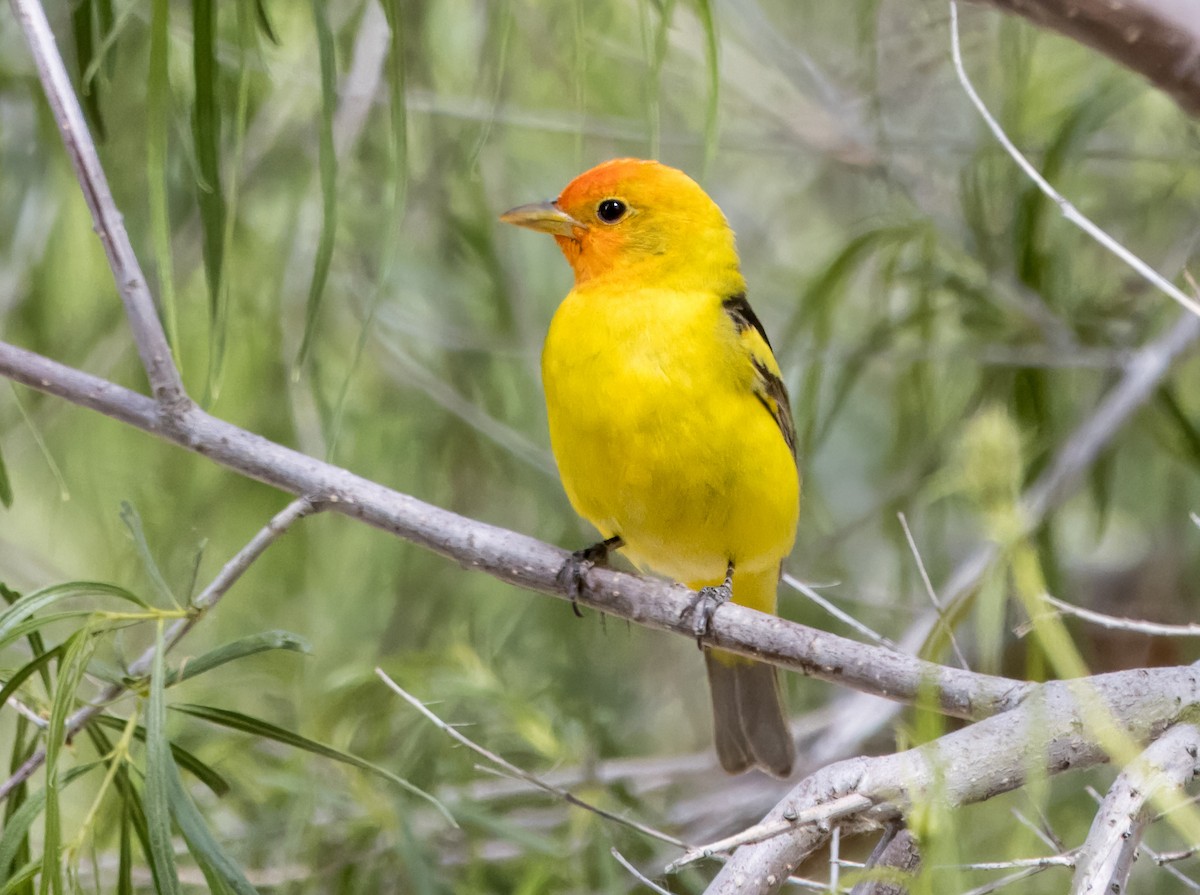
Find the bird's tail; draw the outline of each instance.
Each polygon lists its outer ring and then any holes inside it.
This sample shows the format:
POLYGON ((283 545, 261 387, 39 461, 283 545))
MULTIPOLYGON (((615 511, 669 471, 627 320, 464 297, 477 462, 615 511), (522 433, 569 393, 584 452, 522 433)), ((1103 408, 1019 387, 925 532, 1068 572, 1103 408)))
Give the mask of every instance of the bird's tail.
POLYGON ((780 687, 776 667, 718 650, 709 650, 705 655, 712 701, 716 750, 722 767, 729 773, 739 773, 753 767, 758 767, 782 779, 791 773, 795 755, 795 747, 783 710, 780 687))

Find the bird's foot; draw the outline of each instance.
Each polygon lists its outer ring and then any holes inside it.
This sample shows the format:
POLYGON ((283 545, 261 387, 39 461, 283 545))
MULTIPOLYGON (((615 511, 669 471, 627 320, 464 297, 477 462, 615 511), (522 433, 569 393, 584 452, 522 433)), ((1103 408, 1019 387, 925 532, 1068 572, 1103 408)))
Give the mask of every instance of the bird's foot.
POLYGON ((572 610, 577 617, 583 617, 577 601, 583 590, 587 573, 594 567, 607 565, 610 552, 620 548, 624 543, 620 536, 615 536, 573 552, 564 563, 556 577, 557 584, 570 594, 572 610))
POLYGON ((693 632, 699 649, 703 649, 703 638, 709 634, 712 618, 719 607, 732 599, 732 584, 733 564, 730 563, 725 581, 719 585, 702 587, 684 611, 684 615, 691 614, 693 618, 693 632))

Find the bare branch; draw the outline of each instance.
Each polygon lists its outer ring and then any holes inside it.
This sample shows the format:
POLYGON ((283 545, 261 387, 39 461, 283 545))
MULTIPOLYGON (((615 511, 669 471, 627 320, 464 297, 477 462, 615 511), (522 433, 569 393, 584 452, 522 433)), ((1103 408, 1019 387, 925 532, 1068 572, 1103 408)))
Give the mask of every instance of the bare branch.
MULTIPOLYGON (((764 819, 763 825, 774 824, 822 804, 853 794, 869 798, 872 808, 839 821, 844 833, 861 832, 902 816, 915 804, 938 798, 951 809, 1022 787, 1031 773, 1053 775, 1106 762, 1109 758, 1101 742, 1106 732, 1095 729, 1093 721, 1100 715, 1137 744, 1147 744, 1189 713, 1200 696, 1200 667, 1167 669, 1144 669, 1097 676, 1083 681, 1053 681, 1042 685, 1017 710, 979 722, 913 750, 874 758, 854 758, 830 765, 802 780, 764 819)), ((795 825, 786 833, 738 850, 714 880, 708 893, 762 895, 778 890, 777 884, 828 839, 828 826, 795 825)))
MULTIPOLYGON (((325 509, 343 513, 519 587, 570 598, 556 578, 568 554, 536 539, 467 518, 391 490, 345 470, 277 444, 211 416, 193 405, 173 416, 161 412, 150 399, 22 349, 0 342, 0 375, 100 411, 202 455, 244 475, 298 495, 309 495, 325 509)), ((1015 706, 1033 685, 998 677, 940 666, 891 650, 857 642, 730 603, 718 612, 704 643, 906 703, 936 691, 943 711, 960 718, 981 718, 1015 706)), ((590 572, 580 603, 644 625, 693 637, 692 625, 686 615, 694 596, 683 586, 600 568, 590 572)))
POLYGON ((146 281, 111 193, 107 179, 42 6, 38 0, 11 0, 11 5, 25 35, 50 107, 93 219, 95 229, 105 250, 117 289, 122 299, 139 354, 156 400, 170 412, 189 403, 146 281))
POLYGON ((1086 841, 1077 858, 1076 872, 1071 891, 1073 895, 1124 891, 1143 835, 1153 813, 1152 800, 1163 792, 1178 791, 1200 771, 1200 729, 1191 724, 1178 724, 1143 751, 1141 756, 1118 776, 1095 817, 1086 841))
POLYGON ((665 872, 673 873, 690 864, 721 852, 726 852, 743 845, 762 842, 780 835, 797 826, 810 825, 822 826, 828 831, 832 822, 841 818, 863 812, 872 806, 871 799, 858 793, 851 793, 794 813, 786 813, 778 819, 765 821, 726 838, 691 850, 668 865, 665 872))
POLYGON ((908 887, 896 882, 894 878, 915 875, 921 866, 919 845, 914 835, 906 828, 890 830, 880 841, 867 863, 867 868, 888 868, 890 872, 886 877, 874 875, 856 884, 849 895, 908 895, 908 887))
MULTIPOLYGON (((319 509, 308 498, 295 499, 267 523, 221 570, 193 602, 189 614, 175 623, 163 638, 164 651, 173 648, 224 595, 261 555, 266 549, 296 522, 319 509)), ((152 646, 130 665, 126 673, 126 682, 113 683, 91 702, 74 712, 65 723, 65 736, 68 741, 111 703, 129 690, 129 683, 143 677, 149 672, 157 650, 152 646)), ((0 802, 4 801, 16 787, 26 780, 45 762, 46 753, 43 747, 29 757, 0 787, 0 802)), ((139 400, 151 403, 149 399, 135 395, 139 400)))
POLYGON ((963 88, 993 134, 1006 151, 1043 193, 1058 206, 1064 218, 1077 226, 1108 251, 1115 255, 1138 274, 1196 316, 1200 317, 1200 303, 1190 297, 1084 215, 1070 202, 1057 192, 1015 146, 989 111, 976 91, 966 72, 961 53, 958 20, 958 8, 955 0, 950 0, 952 57, 957 75, 963 88))
POLYGON ((1200 636, 1200 624, 1165 624, 1108 615, 1071 604, 1046 594, 1042 599, 1062 612, 1106 628, 1141 633, 1155 636, 1178 637, 1193 637, 1200 636))
POLYGON ((997 0, 971 0, 976 4, 991 6, 1022 17, 1041 27, 1050 29, 1103 53, 1118 63, 1142 75, 1171 97, 1189 114, 1200 117, 1200 20, 1194 0, 997 0))
MULTIPOLYGON (((1121 379, 1106 393, 1095 409, 1062 444, 1040 477, 1022 494, 1021 505, 1026 535, 1034 530, 1073 493, 1089 469, 1129 419, 1150 399, 1173 366, 1194 347, 1200 334, 1200 318, 1184 312, 1170 330, 1135 353, 1121 379)), ((839 713, 846 721, 836 726, 808 758, 814 766, 853 752, 857 744, 893 719, 895 712, 858 693, 842 698, 839 713)), ((999 545, 991 540, 978 547, 959 564, 941 589, 943 610, 952 617, 959 603, 970 596, 1000 551, 999 545)), ((939 625, 941 614, 933 610, 926 612, 899 642, 904 652, 916 652, 939 625)))
POLYGON ((583 800, 566 790, 548 783, 534 774, 524 770, 473 741, 432 712, 426 705, 405 690, 381 669, 377 667, 374 672, 387 686, 446 734, 507 773, 537 788, 570 804, 660 841, 685 849, 687 843, 648 826, 605 810, 583 800))

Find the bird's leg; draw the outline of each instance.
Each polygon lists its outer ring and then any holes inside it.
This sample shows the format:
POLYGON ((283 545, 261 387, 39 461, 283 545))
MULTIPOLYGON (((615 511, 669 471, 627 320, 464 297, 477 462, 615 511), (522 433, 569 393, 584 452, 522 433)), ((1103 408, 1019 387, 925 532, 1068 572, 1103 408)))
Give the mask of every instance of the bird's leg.
POLYGON ((707 586, 700 589, 695 598, 685 610, 684 614, 691 612, 693 616, 693 632, 699 648, 703 649, 703 638, 709 633, 712 617, 719 607, 732 599, 732 579, 734 571, 734 563, 731 559, 728 564, 726 578, 722 584, 714 586, 707 586))
POLYGON ((609 553, 624 546, 624 540, 617 535, 572 553, 557 574, 557 584, 569 592, 573 611, 577 617, 583 617, 576 600, 582 594, 586 573, 597 565, 603 566, 607 564, 609 553))

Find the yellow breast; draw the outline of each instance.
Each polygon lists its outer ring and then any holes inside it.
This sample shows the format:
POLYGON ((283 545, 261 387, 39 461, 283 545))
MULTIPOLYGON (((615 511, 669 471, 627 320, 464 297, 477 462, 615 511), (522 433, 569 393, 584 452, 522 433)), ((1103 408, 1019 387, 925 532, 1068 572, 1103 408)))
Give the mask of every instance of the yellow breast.
POLYGON ((770 412, 753 393, 753 366, 717 294, 651 289, 621 292, 581 287, 572 292, 556 312, 543 352, 543 371, 552 446, 568 496, 576 511, 608 537, 618 533, 626 542, 625 553, 634 561, 680 581, 720 580, 730 559, 745 573, 776 568, 793 543, 798 512, 799 480, 793 456, 770 412))

